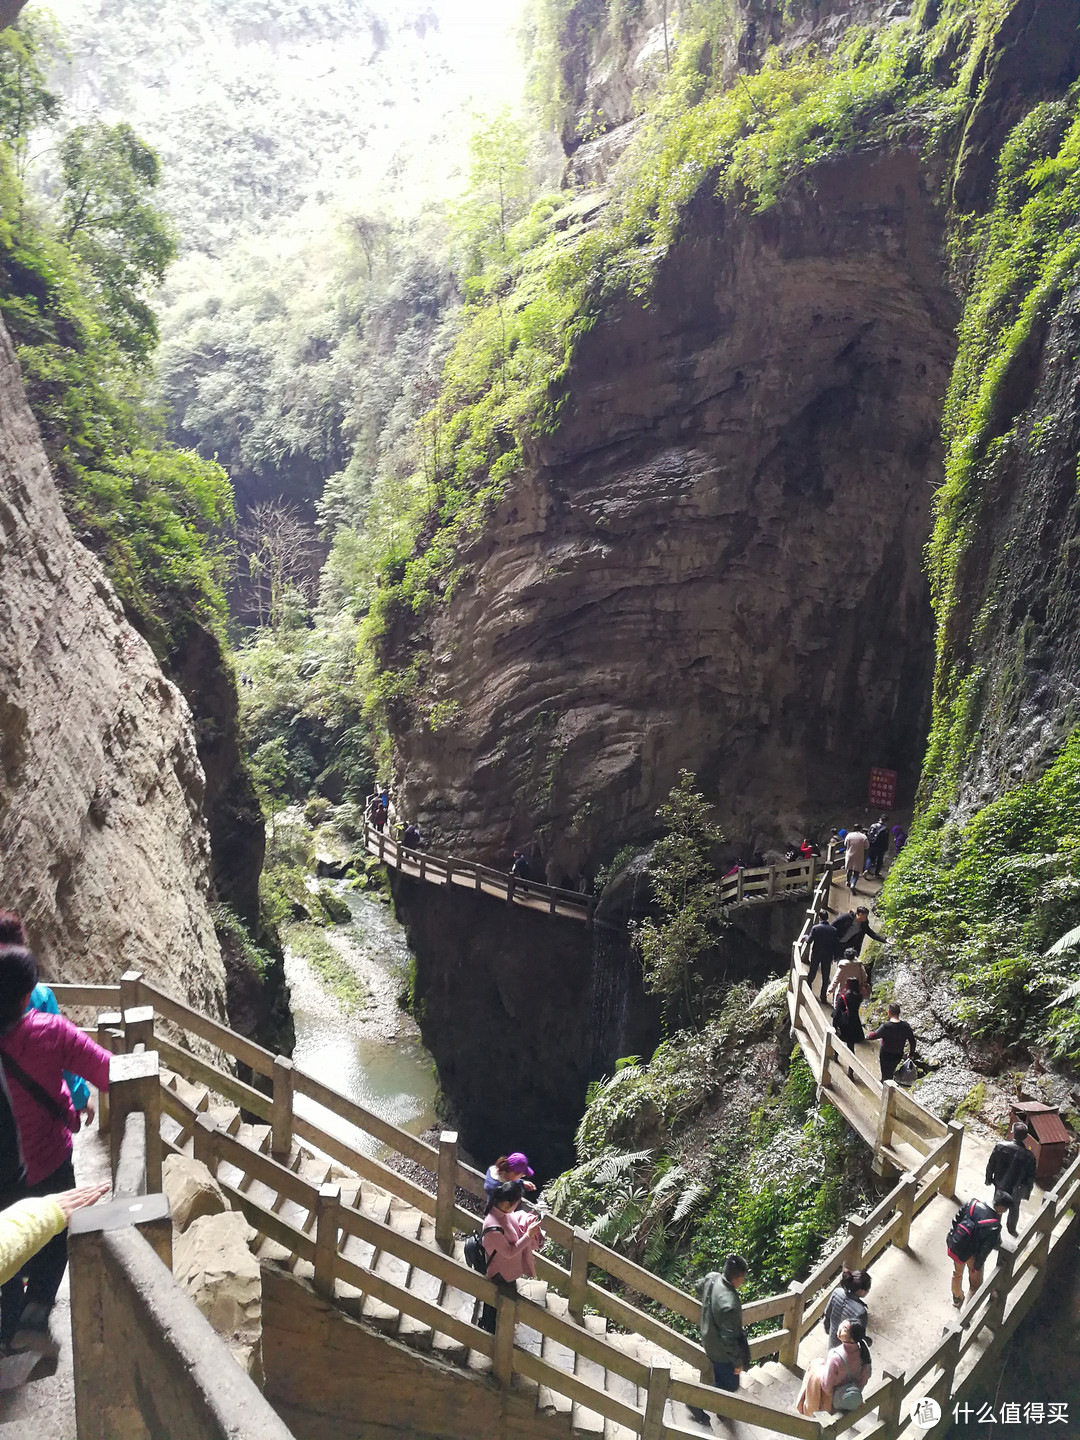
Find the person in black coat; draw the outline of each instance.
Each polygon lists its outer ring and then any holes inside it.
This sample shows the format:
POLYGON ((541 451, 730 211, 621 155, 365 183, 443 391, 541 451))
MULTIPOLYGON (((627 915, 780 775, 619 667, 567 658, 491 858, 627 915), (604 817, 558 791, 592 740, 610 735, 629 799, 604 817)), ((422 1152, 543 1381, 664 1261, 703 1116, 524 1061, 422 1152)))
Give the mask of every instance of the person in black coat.
POLYGON ((1018 1121, 1012 1128, 1012 1140, 998 1143, 989 1157, 985 1177, 986 1184, 1009 1194, 1012 1198, 1007 1217, 1007 1228, 1010 1235, 1017 1236, 1020 1202, 1031 1195, 1036 1173, 1036 1158, 1025 1143, 1029 1133, 1027 1126, 1018 1121))
POLYGON ((815 976, 821 971, 820 998, 825 1003, 833 962, 840 950, 841 941, 834 926, 829 922, 826 911, 809 931, 809 969, 808 984, 813 987, 815 976))

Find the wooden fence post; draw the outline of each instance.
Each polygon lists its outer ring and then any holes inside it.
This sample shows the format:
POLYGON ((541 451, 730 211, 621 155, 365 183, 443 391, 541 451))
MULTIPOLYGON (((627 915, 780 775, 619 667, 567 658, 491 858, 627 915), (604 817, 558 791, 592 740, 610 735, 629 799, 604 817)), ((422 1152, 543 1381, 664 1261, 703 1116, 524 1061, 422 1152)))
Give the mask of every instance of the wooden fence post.
POLYGON ((808 887, 811 897, 814 893, 817 873, 817 857, 812 855, 809 857, 809 876, 808 887))
POLYGON ((455 1193, 458 1159, 458 1132, 444 1131, 439 1136, 435 1230, 436 1243, 446 1252, 452 1251, 454 1240, 454 1219, 455 1193))
POLYGON ((337 1255, 341 1197, 340 1185, 324 1184, 319 1188, 316 1216, 316 1236, 313 1283, 317 1293, 330 1299, 334 1292, 334 1275, 337 1255))
POLYGON ((943 1181, 940 1193, 950 1196, 956 1196, 956 1189, 964 1132, 964 1126, 958 1121, 948 1121, 948 1127, 951 1144, 947 1158, 948 1169, 943 1181))
POLYGON ((110 1065, 110 1084, 111 1108, 110 1143, 112 1172, 115 1176, 124 1134, 124 1122, 128 1114, 139 1111, 146 1116, 146 1179, 147 1193, 159 1193, 162 1182, 162 1149, 160 1129, 161 1092, 157 1051, 150 1051, 132 1055, 114 1055, 110 1065))
POLYGON ((193 1128, 193 1158, 207 1167, 211 1174, 216 1176, 217 1162, 216 1150, 217 1120, 206 1114, 200 1114, 196 1116, 193 1128))
POLYGON ((798 1027, 803 985, 802 978, 796 966, 794 973, 794 1000, 791 1018, 791 1037, 795 1040, 798 1027))
POLYGON ((959 1357, 959 1349, 962 1333, 960 1326, 954 1321, 945 1330, 945 1337, 938 1353, 938 1365, 943 1373, 931 1388, 943 1411, 948 1413, 953 1381, 959 1357))
MULTIPOLYGON (((116 1054, 118 1049, 116 1032, 122 1024, 122 1015, 118 1012, 100 1012, 97 1021, 97 1042, 104 1048, 116 1054)), ((97 1106, 99 1132, 103 1135, 109 1134, 111 1113, 108 1091, 99 1091, 97 1106)))
POLYGON ((155 1014, 152 1006, 137 1006, 124 1011, 123 1016, 125 1047, 128 1053, 133 1053, 140 1044, 149 1051, 153 1045, 153 1039, 155 1014))
POLYGON ((1003 1324, 1005 1310, 1009 1294, 1012 1288, 1016 1256, 1015 1251, 998 1250, 991 1301, 986 1311, 985 1322, 992 1331, 998 1331, 1003 1324))
POLYGON ((292 1124, 293 1115, 294 1073, 292 1061, 286 1057, 275 1056, 273 1062, 272 1082, 271 1143, 271 1154, 276 1158, 287 1157, 291 1155, 293 1137, 292 1124))
POLYGON ((874 1167, 877 1172, 880 1167, 884 1168, 884 1150, 889 1145, 897 1100, 897 1086, 895 1081, 889 1080, 883 1083, 879 1103, 874 1149, 874 1167))
POLYGON ((571 1273, 569 1289, 569 1313, 580 1324, 583 1320, 587 1286, 589 1249, 589 1237, 580 1227, 574 1227, 571 1251, 571 1273))
POLYGON ((513 1355, 516 1321, 517 1304, 514 1299, 500 1292, 496 1299, 496 1324, 493 1359, 493 1375, 502 1385, 508 1387, 511 1382, 513 1370, 513 1355))
POLYGON ((775 893, 776 879, 776 865, 770 865, 768 873, 768 888, 767 893, 769 897, 773 897, 775 893))
POLYGON ((379 831, 377 844, 378 856, 379 861, 385 863, 385 835, 383 831, 379 831))
POLYGON ((907 1249, 910 1242, 910 1232, 914 1214, 914 1208, 918 1185, 917 1176, 912 1172, 907 1172, 899 1182, 900 1194, 898 1199, 897 1208, 901 1216, 901 1223, 893 1242, 897 1248, 907 1249))
POLYGON ((744 872, 742 867, 740 866, 737 873, 736 894, 736 902, 742 902, 744 898, 744 872))
POLYGON ((861 1265, 863 1247, 865 1236, 865 1227, 862 1221, 855 1219, 848 1221, 848 1239, 844 1248, 844 1267, 849 1270, 859 1269, 861 1265))
POLYGON ((877 1406, 878 1420, 886 1426, 886 1436, 893 1434, 899 1425, 904 1386, 904 1377, 884 1367, 882 1372, 885 1385, 877 1406))
POLYGON ((789 1333, 780 1350, 779 1360, 782 1365, 793 1366, 797 1364, 800 1335, 805 1305, 805 1282, 793 1282, 789 1288, 787 1302, 783 1315, 783 1326, 789 1333))
POLYGON ((122 974, 120 978, 120 1011, 125 1012, 129 1009, 138 1007, 140 1003, 140 991, 142 979, 142 973, 132 970, 122 974))
POLYGON ((452 861, 448 858, 445 864, 445 883, 449 888, 452 883, 453 866, 452 861))
POLYGON ((647 1398, 641 1440, 660 1440, 663 1434, 665 1410, 671 1382, 670 1367, 649 1366, 648 1377, 647 1398))
POLYGON ((830 1082, 830 1070, 834 1052, 835 1042, 832 1030, 826 1030, 817 1094, 819 1101, 829 1088, 830 1082))

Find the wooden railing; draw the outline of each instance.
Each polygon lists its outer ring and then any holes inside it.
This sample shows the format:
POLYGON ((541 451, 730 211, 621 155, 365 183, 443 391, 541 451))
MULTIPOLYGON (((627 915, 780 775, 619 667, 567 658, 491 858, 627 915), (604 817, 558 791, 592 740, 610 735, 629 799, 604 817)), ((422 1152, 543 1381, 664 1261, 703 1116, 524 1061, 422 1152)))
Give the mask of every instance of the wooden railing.
MULTIPOLYGON (((368 852, 405 875, 436 885, 452 885, 482 893, 540 912, 594 923, 595 897, 525 879, 469 861, 411 849, 365 820, 365 846, 368 852)), ((803 890, 812 892, 823 863, 817 856, 808 859, 752 868, 743 867, 720 881, 722 903, 730 906, 754 900, 768 900, 803 890)))
MULTIPOLYGON (((153 1046, 169 1069, 256 1115, 272 1126, 272 1154, 261 1154, 233 1137, 167 1087, 139 1101, 152 1114, 156 1105, 192 1131, 195 1154, 215 1171, 224 1162, 304 1208, 312 1234, 254 1200, 240 1183, 223 1188, 256 1229, 314 1267, 316 1288, 329 1295, 339 1279, 492 1359, 494 1375, 506 1384, 518 1372, 649 1439, 687 1434, 664 1419, 668 1398, 798 1438, 839 1434, 876 1409, 879 1423, 868 1433, 886 1440, 903 1433, 902 1404, 926 1394, 957 1398, 984 1369, 971 1350, 990 1327, 995 1347, 1031 1304, 1052 1257, 1072 1233, 1080 1187, 1080 1164, 1073 1166, 1025 1231, 1014 1255, 1006 1257, 961 1314, 958 1325, 904 1376, 885 1373, 859 1410, 825 1420, 808 1418, 702 1384, 673 1378, 667 1367, 643 1365, 582 1325, 586 1308, 643 1337, 709 1378, 712 1370, 701 1347, 675 1326, 698 1319, 700 1302, 553 1215, 545 1216, 545 1234, 569 1256, 568 1268, 538 1254, 537 1275, 569 1300, 566 1319, 522 1297, 511 1300, 453 1256, 454 1234, 476 1228, 476 1217, 457 1205, 456 1186, 479 1198, 484 1176, 458 1159, 456 1135, 444 1133, 437 1148, 398 1128, 291 1064, 165 994, 133 972, 115 986, 55 985, 56 998, 63 1006, 113 1007, 98 1017, 97 1032, 113 1044, 153 1046), (434 1219, 438 1251, 343 1203, 339 1186, 314 1186, 284 1164, 296 1136, 434 1219), (351 1234, 497 1309, 495 1335, 342 1256, 340 1247, 351 1234), (642 1410, 544 1361, 515 1343, 515 1326, 525 1325, 639 1386, 648 1396, 642 1410), (417 1184, 315 1122, 294 1113, 294 1097, 300 1094, 432 1174, 432 1188, 417 1184), (246 1083, 161 1030, 160 1020, 246 1065, 267 1084, 270 1094, 246 1083), (672 1324, 590 1279, 590 1269, 662 1308, 672 1324), (971 1351, 970 1360, 958 1381, 958 1364, 971 1351)), ((844 1242, 802 1282, 742 1307, 746 1325, 776 1320, 776 1327, 750 1341, 753 1360, 775 1353, 786 1364, 796 1363, 800 1340, 818 1324, 841 1269, 866 1267, 889 1246, 907 1247, 913 1220, 939 1193, 951 1194, 954 1186, 964 1128, 943 1123, 894 1086, 883 1087, 845 1050, 840 1066, 812 1017, 819 1013, 793 979, 788 996, 794 1025, 808 1055, 818 1054, 821 1090, 867 1134, 866 1097, 878 1092, 873 1141, 880 1155, 902 1165, 901 1144, 921 1157, 869 1214, 850 1220, 844 1242)), ((793 953, 793 973, 798 980, 799 947, 793 953)))

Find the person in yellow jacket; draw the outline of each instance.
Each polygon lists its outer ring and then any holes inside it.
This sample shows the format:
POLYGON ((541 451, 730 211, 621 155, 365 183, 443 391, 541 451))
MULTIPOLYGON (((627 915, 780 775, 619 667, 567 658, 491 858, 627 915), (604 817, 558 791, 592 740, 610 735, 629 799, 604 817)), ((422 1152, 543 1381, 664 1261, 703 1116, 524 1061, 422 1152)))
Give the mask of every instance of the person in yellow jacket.
POLYGON ((93 1204, 104 1196, 110 1188, 107 1183, 99 1183, 41 1197, 21 1199, 0 1212, 0 1285, 12 1278, 33 1255, 64 1230, 74 1210, 93 1204))

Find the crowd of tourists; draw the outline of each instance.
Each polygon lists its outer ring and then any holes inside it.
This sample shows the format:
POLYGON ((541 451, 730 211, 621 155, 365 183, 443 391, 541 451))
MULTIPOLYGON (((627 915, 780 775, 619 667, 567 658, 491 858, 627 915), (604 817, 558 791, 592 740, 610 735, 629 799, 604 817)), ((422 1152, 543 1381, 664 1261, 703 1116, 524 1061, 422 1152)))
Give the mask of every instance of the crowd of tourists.
POLYGON ((18 915, 0 911, 0 1350, 4 1353, 33 1351, 46 1360, 55 1358, 59 1348, 49 1330, 49 1320, 67 1264, 66 1225, 73 1210, 101 1199, 108 1185, 76 1186, 72 1157, 72 1134, 94 1118, 92 1089, 108 1089, 110 1054, 60 1014, 52 990, 39 982, 37 963, 18 915))

